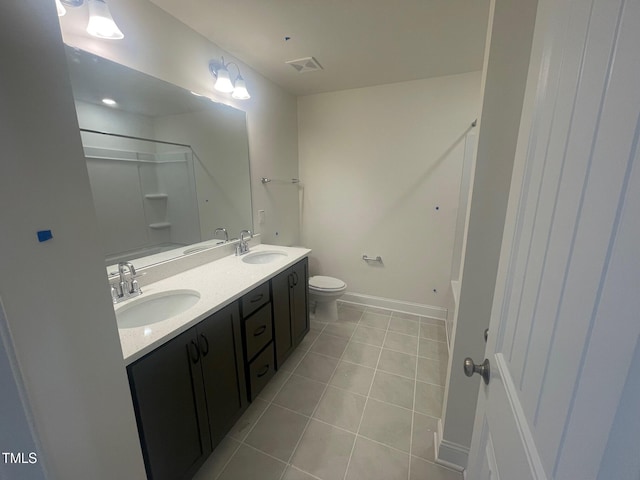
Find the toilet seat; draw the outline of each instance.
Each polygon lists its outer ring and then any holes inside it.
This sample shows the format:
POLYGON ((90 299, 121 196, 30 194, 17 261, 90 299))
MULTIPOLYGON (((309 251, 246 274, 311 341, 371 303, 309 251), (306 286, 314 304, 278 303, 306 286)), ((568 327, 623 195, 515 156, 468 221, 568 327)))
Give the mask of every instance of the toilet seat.
POLYGON ((313 276, 309 278, 309 288, 318 291, 329 292, 333 292, 343 290, 346 288, 346 284, 341 280, 332 277, 324 276, 313 276))

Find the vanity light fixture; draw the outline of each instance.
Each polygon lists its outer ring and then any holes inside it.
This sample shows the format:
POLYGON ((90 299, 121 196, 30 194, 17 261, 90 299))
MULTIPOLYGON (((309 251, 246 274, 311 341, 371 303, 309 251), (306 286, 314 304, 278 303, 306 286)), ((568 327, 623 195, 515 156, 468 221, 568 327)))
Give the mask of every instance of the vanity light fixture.
POLYGON ((221 57, 221 61, 211 60, 209 64, 209 68, 211 73, 216 79, 214 86, 215 89, 221 92, 228 93, 232 93, 232 97, 236 99, 249 99, 250 95, 246 87, 246 83, 241 75, 238 65, 233 62, 224 63, 224 57, 221 57), (235 82, 232 83, 228 67, 231 65, 235 66, 238 72, 235 82))
MULTIPOLYGON (((112 17, 105 0, 86 0, 89 11, 89 21, 86 29, 89 34, 96 37, 104 39, 121 39, 125 36, 118 27, 112 17)), ((85 0, 56 0, 56 4, 59 16, 63 16, 66 12, 65 6, 70 7, 81 7, 85 2, 85 0)))
POLYGON ((55 0, 56 7, 57 9, 57 13, 59 17, 63 16, 66 14, 66 10, 65 8, 60 1, 61 0, 55 0))
POLYGON ((124 34, 119 29, 112 17, 107 5, 104 0, 87 0, 90 15, 87 30, 88 33, 99 38, 108 39, 120 39, 124 38, 124 34))

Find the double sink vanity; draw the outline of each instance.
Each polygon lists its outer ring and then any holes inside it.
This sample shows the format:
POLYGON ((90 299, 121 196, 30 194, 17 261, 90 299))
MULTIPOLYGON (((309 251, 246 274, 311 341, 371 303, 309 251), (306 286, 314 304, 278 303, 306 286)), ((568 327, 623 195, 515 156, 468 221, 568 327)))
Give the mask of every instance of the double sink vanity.
POLYGON ((68 66, 106 265, 119 265, 110 281, 117 321, 148 479, 190 479, 308 331, 308 249, 255 245, 248 230, 253 222, 246 113, 93 54, 67 46, 68 66), (105 94, 119 102, 113 108, 103 105, 105 94))
POLYGON ((191 478, 309 330, 308 301, 308 249, 263 245, 258 245, 242 256, 230 255, 144 286, 142 294, 115 306, 121 343, 128 374, 139 433, 148 477, 153 480, 191 478))

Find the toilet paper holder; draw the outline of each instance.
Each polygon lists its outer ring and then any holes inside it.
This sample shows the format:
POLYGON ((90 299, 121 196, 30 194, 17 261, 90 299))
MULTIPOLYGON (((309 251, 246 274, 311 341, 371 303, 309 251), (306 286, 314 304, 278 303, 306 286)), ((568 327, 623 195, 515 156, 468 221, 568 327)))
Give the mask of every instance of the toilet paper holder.
POLYGON ((367 262, 374 262, 383 263, 382 256, 370 257, 365 254, 362 257, 363 260, 367 262))

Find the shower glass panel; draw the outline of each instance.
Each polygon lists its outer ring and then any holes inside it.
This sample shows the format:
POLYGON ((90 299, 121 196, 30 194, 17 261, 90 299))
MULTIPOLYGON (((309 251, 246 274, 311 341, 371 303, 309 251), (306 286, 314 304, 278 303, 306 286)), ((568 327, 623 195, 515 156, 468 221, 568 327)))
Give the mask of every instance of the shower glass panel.
POLYGON ((155 263, 174 256, 171 252, 200 241, 200 224, 194 170, 195 154, 189 146, 86 131, 82 131, 82 138, 96 213, 107 265, 145 257, 145 263, 155 263))

